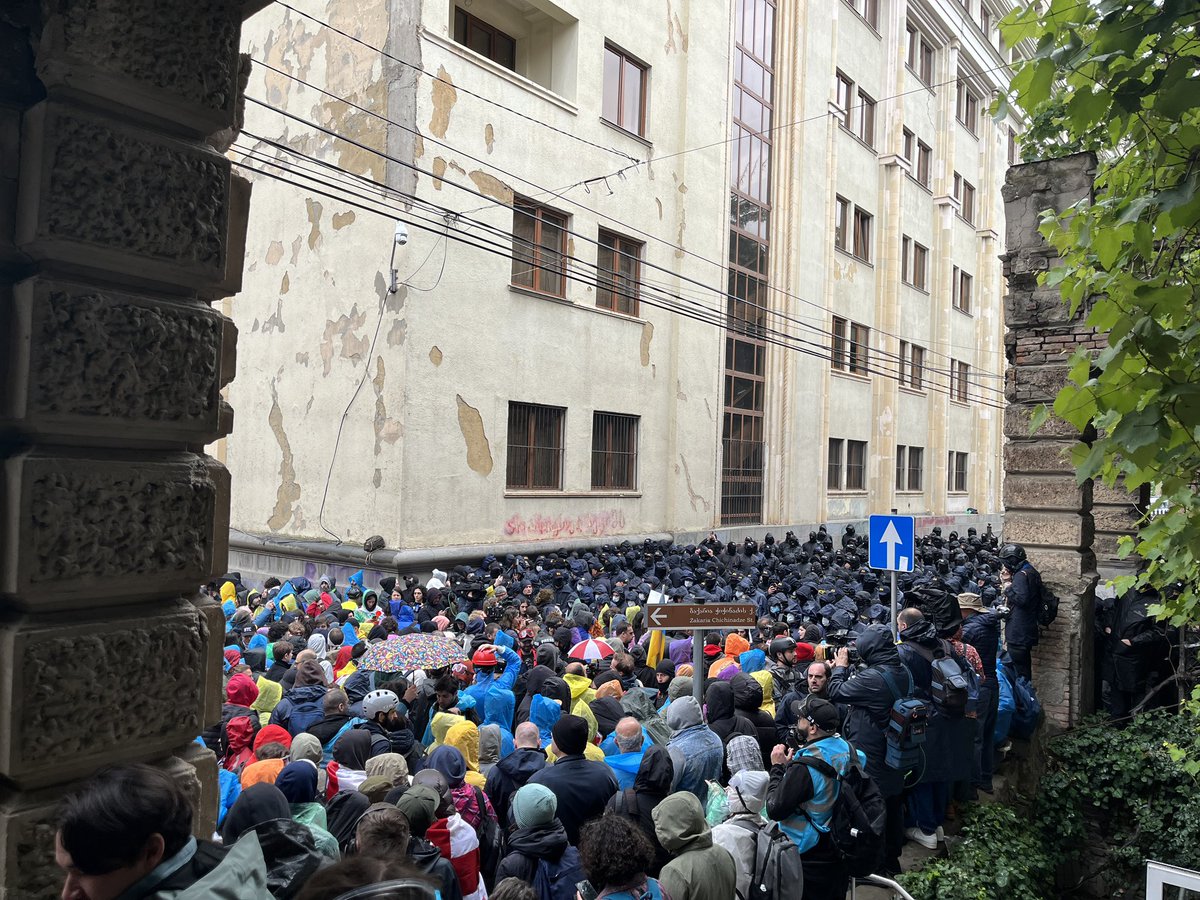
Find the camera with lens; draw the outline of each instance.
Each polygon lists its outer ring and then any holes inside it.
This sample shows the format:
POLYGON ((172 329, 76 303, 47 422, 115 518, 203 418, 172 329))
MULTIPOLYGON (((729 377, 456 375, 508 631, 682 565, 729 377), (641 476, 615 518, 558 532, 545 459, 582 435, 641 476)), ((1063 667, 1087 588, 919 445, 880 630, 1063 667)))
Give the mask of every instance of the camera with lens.
POLYGON ((993 612, 1003 621, 1007 621, 1011 615, 1011 608, 1006 604, 1000 604, 992 608, 993 612))
POLYGON ((855 667, 861 664, 861 658, 858 652, 856 644, 857 635, 851 633, 847 631, 837 631, 826 634, 825 643, 837 650, 844 648, 848 650, 850 666, 855 667))

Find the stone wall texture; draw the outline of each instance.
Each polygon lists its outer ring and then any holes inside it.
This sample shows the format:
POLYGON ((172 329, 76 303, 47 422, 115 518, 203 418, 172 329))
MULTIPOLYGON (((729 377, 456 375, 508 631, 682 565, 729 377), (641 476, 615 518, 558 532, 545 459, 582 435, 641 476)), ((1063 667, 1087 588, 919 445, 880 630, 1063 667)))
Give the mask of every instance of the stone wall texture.
POLYGON ((234 375, 236 328, 211 305, 238 290, 250 189, 219 151, 238 128, 241 24, 264 0, 53 0, 0 6, 0 441, 0 900, 58 897, 63 877, 54 864, 55 811, 62 794, 104 765, 138 760, 160 765, 174 776, 196 804, 196 834, 208 837, 216 825, 217 772, 212 754, 191 742, 203 727, 220 716, 222 615, 215 603, 195 596, 197 587, 227 566, 229 490, 228 472, 200 449, 230 431, 233 415, 220 393, 234 375))
POLYGON ((1046 583, 1061 597, 1058 618, 1043 634, 1034 654, 1034 679, 1051 727, 1065 728, 1075 724, 1094 707, 1093 612, 1098 578, 1096 552, 1098 529, 1113 527, 1113 519, 1098 514, 1096 495, 1101 489, 1089 482, 1078 484, 1069 454, 1073 445, 1090 437, 1090 428, 1081 434, 1070 424, 1052 415, 1035 434, 1031 434, 1032 413, 1041 403, 1050 406, 1067 380, 1070 356, 1079 348, 1098 350, 1106 345, 1106 336, 1085 324, 1087 304, 1073 314, 1057 289, 1038 285, 1039 276, 1055 266, 1059 257, 1037 231, 1043 210, 1062 210, 1091 194, 1097 160, 1090 154, 1079 155, 1010 167, 1004 189, 1009 250, 1002 258, 1009 289, 1005 304, 1007 357, 1005 433, 1004 540, 1021 543, 1046 583))

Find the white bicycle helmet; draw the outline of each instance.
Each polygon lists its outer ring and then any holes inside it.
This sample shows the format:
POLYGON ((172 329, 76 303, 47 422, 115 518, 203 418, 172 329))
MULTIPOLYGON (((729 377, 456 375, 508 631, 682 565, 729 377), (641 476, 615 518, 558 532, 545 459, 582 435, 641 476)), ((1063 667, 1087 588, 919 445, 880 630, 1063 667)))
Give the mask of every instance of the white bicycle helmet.
POLYGON ((386 713, 396 709, 400 702, 399 697, 393 692, 389 690, 376 690, 367 694, 363 700, 363 711, 366 718, 373 721, 380 712, 386 713))

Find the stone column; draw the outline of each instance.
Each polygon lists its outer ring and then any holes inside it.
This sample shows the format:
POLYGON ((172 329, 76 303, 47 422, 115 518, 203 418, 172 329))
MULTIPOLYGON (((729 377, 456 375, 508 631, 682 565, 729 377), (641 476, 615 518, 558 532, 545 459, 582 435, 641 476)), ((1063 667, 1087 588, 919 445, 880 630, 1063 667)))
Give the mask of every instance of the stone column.
POLYGON ((229 475, 202 448, 231 430, 232 413, 219 394, 234 374, 236 332, 210 304, 238 291, 250 187, 232 173, 221 142, 236 133, 242 70, 238 36, 247 5, 233 0, 43 0, 0 9, 0 351, 0 690, 0 898, 57 897, 62 879, 53 862, 54 811, 62 793, 106 763, 153 762, 175 773, 197 800, 197 835, 211 835, 216 815, 216 766, 212 754, 190 742, 220 714, 223 618, 219 606, 196 596, 197 587, 226 566, 229 475))
POLYGON ((1057 621, 1043 633, 1033 657, 1035 684, 1050 724, 1064 729, 1093 709, 1093 607, 1097 577, 1094 551, 1093 484, 1078 485, 1068 453, 1074 443, 1089 436, 1053 416, 1031 437, 1030 416, 1037 404, 1051 404, 1066 381, 1070 354, 1079 346, 1103 347, 1106 339, 1084 324, 1086 308, 1072 316, 1058 289, 1038 286, 1037 277, 1057 263, 1057 255, 1037 231, 1042 210, 1063 209, 1091 193, 1096 161, 1091 153, 1010 167, 1004 189, 1008 251, 1002 258, 1009 289, 1005 301, 1007 359, 1004 467, 1004 541, 1024 544, 1030 559, 1061 599, 1057 621))

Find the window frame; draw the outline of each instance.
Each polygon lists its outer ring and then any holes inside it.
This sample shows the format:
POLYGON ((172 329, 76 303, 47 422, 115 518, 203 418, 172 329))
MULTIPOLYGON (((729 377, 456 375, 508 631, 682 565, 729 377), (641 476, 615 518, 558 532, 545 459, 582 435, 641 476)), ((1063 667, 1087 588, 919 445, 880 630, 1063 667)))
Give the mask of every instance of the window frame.
POLYGON ((865 491, 867 482, 866 471, 868 442, 846 439, 844 491, 865 491), (859 456, 859 462, 854 462, 855 450, 859 456), (852 479, 852 475, 856 471, 857 479, 852 479))
POLYGON ((596 410, 593 414, 592 426, 591 473, 591 491, 638 491, 638 454, 640 431, 640 416, 596 410), (621 456, 628 457, 624 465, 630 478, 624 483, 616 483, 614 472, 616 459, 621 456), (614 433, 621 424, 625 426, 625 449, 617 449, 614 433), (599 484, 597 480, 597 464, 599 460, 602 473, 599 484), (597 447, 598 438, 603 438, 603 446, 597 447))
POLYGON ((907 21, 906 26, 907 42, 905 62, 906 66, 919 81, 926 87, 933 91, 933 74, 935 49, 919 27, 907 21))
POLYGON ((852 133, 868 146, 874 149, 875 145, 876 119, 875 121, 876 102, 873 98, 859 87, 857 91, 858 104, 856 108, 856 114, 854 118, 855 128, 852 133))
POLYGON ((453 10, 454 32, 452 36, 455 43, 486 58, 497 65, 515 73, 517 69, 517 40, 506 32, 455 4, 453 10), (489 35, 489 46, 490 52, 484 53, 473 48, 469 42, 470 30, 472 26, 489 35), (512 66, 500 60, 495 51, 496 38, 503 38, 512 44, 512 66), (464 18, 464 39, 459 41, 458 34, 460 13, 464 18))
POLYGON ((843 128, 853 133, 851 126, 851 112, 854 105, 855 91, 855 82, 839 69, 835 73, 835 103, 841 110, 842 114, 839 121, 843 128))
POLYGON ((932 154, 932 148, 918 137, 917 144, 916 181, 928 190, 931 186, 932 154))
POLYGON ((609 229, 599 228, 597 242, 597 252, 596 307, 622 315, 637 317, 640 311, 640 281, 642 258, 646 243, 631 239, 609 229), (630 259, 633 263, 632 289, 618 293, 617 288, 623 276, 618 266, 621 258, 630 259), (605 253, 611 254, 612 265, 606 268, 605 253), (603 302, 605 293, 609 296, 610 303, 603 302), (606 244, 606 238, 614 241, 612 245, 606 244))
POLYGON ((961 124, 974 136, 978 136, 979 115, 980 107, 980 99, 970 88, 960 73, 956 83, 957 87, 956 102, 956 119, 961 124))
POLYGON ((628 133, 646 138, 648 86, 650 66, 609 41, 604 42, 604 54, 612 53, 617 59, 618 65, 616 90, 617 112, 615 121, 604 115, 606 100, 610 87, 607 75, 607 66, 602 66, 601 120, 628 133), (640 82, 638 96, 638 120, 636 129, 628 127, 624 121, 623 108, 625 101, 625 92, 624 87, 627 64, 640 72, 640 82))
POLYGON ((843 0, 844 4, 875 31, 878 32, 879 24, 879 0, 843 0), (860 3, 863 8, 859 9, 860 3))
POLYGON ((949 393, 949 399, 954 402, 967 403, 969 398, 970 365, 964 361, 951 359, 950 364, 949 393))
POLYGON ((947 477, 947 493, 969 493, 969 453, 965 451, 948 450, 947 477))
POLYGON ((524 197, 514 196, 513 203, 514 222, 512 238, 513 242, 513 254, 510 284, 515 288, 561 299, 566 299, 569 217, 564 213, 524 197), (542 245, 542 227, 548 216, 561 220, 560 224, 551 222, 560 230, 557 268, 542 260, 542 255, 548 252, 542 245), (525 241, 517 235, 517 217, 522 215, 534 220, 534 234, 527 251, 517 246, 518 241, 525 241), (558 291, 547 290, 542 284, 542 279, 548 274, 547 269, 559 275, 560 287, 558 291), (518 267, 528 265, 531 284, 525 284, 518 281, 518 267), (527 262, 522 253, 529 252, 531 259, 527 262))
POLYGON ((565 466, 565 448, 566 408, 541 404, 509 400, 506 438, 506 491, 562 491, 565 466), (555 484, 537 484, 538 452, 550 452, 554 454, 555 484), (538 446, 538 423, 536 417, 540 414, 548 414, 556 420, 551 424, 556 433, 557 446, 538 446), (519 483, 513 481, 514 455, 523 450, 526 454, 524 470, 525 480, 519 483), (524 431, 525 444, 514 444, 514 414, 525 414, 524 431))
POLYGON ((909 389, 924 392, 924 386, 925 348, 907 341, 899 340, 898 367, 898 380, 900 385, 909 389))
POLYGON ((861 377, 867 377, 870 373, 870 328, 854 321, 835 315, 832 319, 830 366, 834 370, 861 377))
POLYGON ((873 215, 855 204, 853 208, 852 221, 852 231, 853 237, 851 255, 863 262, 870 264, 872 261, 873 215))
POLYGON ((834 236, 835 248, 845 252, 850 253, 849 237, 851 233, 850 225, 852 218, 853 204, 847 198, 835 194, 835 232, 834 236))
POLYGON ((844 476, 843 464, 844 460, 844 439, 836 438, 829 438, 828 443, 828 452, 826 486, 827 491, 833 491, 837 492, 843 490, 844 476))
POLYGON ((952 270, 952 308, 970 316, 973 300, 973 276, 958 266, 954 266, 952 270))

